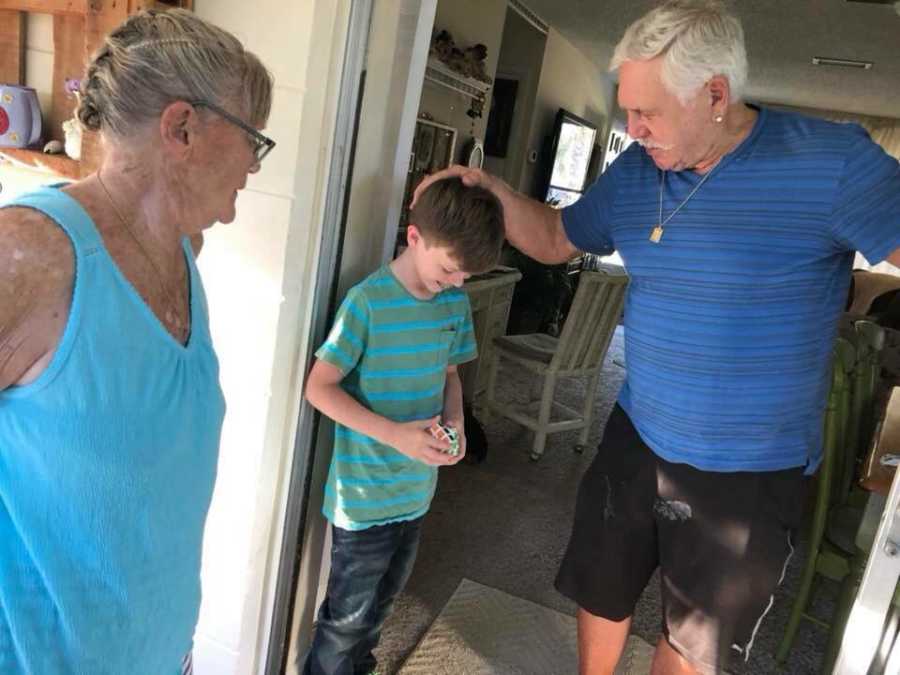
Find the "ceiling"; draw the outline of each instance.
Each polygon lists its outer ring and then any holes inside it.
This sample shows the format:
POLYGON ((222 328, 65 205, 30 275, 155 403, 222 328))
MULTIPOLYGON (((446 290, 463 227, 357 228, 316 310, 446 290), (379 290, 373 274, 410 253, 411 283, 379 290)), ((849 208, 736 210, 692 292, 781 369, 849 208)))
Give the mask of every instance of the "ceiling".
MULTIPOLYGON (((741 19, 744 26, 750 69, 746 98, 755 101, 900 118, 900 17, 892 5, 834 0, 733 0, 728 4, 741 19), (811 65, 814 56, 873 61, 875 66, 868 70, 811 65)), ((547 23, 554 27, 606 71, 613 48, 629 24, 660 2, 652 0, 525 0, 526 4, 547 23)))

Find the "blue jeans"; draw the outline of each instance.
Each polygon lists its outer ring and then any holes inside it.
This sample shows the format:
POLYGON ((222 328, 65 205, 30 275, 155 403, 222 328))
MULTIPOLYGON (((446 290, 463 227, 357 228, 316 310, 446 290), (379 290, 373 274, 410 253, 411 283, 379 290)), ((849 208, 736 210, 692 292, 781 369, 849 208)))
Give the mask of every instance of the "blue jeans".
POLYGON ((413 568, 419 541, 422 517, 414 520, 388 524, 359 531, 351 531, 332 526, 332 551, 331 568, 326 596, 319 610, 313 642, 304 667, 304 675, 365 675, 375 670, 377 662, 372 652, 378 643, 383 624, 389 613, 395 598, 405 585, 413 568))

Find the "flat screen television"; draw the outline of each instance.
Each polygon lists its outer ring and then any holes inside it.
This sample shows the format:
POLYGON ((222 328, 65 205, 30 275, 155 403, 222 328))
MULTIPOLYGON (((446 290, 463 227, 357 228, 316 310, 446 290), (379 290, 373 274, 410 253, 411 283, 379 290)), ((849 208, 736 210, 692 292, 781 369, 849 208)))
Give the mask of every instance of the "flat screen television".
POLYGON ((556 115, 545 172, 545 202, 559 208, 566 206, 578 200, 586 187, 586 180, 598 130, 593 124, 561 108, 556 115))

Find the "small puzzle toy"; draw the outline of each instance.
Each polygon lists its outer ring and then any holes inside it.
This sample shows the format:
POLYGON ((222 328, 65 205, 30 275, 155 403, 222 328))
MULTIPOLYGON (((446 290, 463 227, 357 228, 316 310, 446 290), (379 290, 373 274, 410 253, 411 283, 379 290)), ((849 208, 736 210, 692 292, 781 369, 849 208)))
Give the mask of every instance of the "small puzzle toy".
POLYGON ((449 442, 450 446, 445 452, 454 457, 459 455, 459 439, 457 430, 455 428, 438 423, 436 423, 429 428, 429 432, 438 440, 445 440, 449 442))

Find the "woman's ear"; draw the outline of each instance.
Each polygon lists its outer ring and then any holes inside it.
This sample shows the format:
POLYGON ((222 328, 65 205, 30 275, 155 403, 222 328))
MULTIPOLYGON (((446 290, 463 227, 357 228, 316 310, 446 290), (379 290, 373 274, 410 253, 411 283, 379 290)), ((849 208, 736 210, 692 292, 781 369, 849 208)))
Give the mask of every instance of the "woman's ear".
POLYGON ((190 155, 196 140, 196 132, 198 119, 196 109, 185 101, 177 101, 170 104, 165 108, 160 116, 159 129, 162 146, 165 153, 175 157, 182 158, 190 155))

